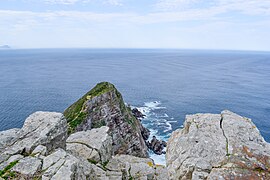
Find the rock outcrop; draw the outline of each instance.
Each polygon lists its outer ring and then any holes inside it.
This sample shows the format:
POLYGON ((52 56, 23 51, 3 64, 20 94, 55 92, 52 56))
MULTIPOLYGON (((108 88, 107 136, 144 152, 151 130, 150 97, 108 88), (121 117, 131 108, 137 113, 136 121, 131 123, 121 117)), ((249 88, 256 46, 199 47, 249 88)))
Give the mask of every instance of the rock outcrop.
POLYGON ((147 148, 145 143, 149 137, 149 130, 143 127, 139 120, 132 113, 131 109, 124 104, 121 94, 109 83, 101 83, 66 110, 65 114, 52 112, 37 112, 29 116, 21 129, 13 129, 0 132, 0 179, 15 179, 26 180, 30 179, 55 180, 63 179, 68 180, 143 180, 210 179, 270 179, 270 144, 264 141, 258 130, 251 120, 228 111, 224 111, 220 114, 203 114, 187 115, 183 128, 173 132, 167 144, 154 138, 146 145, 157 154, 166 153, 162 150, 167 145, 166 158, 167 167, 156 165, 153 160, 147 157, 147 148))
POLYGON ((99 128, 90 130, 77 132, 69 136, 66 142, 67 146, 67 151, 75 155, 88 160, 92 162, 99 162, 104 163, 108 161, 111 158, 112 154, 112 138, 107 133, 109 129, 109 128, 105 126, 99 128))
POLYGON ((137 118, 143 118, 146 116, 136 108, 133 108, 132 111, 133 115, 137 118))
POLYGON ((25 121, 24 126, 20 129, 14 129, 1 132, 0 137, 0 142, 2 142, 0 152, 1 153, 0 160, 0 177, 4 177, 6 179, 14 178, 21 179, 31 179, 37 176, 41 173, 42 163, 42 157, 44 157, 49 153, 53 152, 56 148, 65 148, 66 144, 65 142, 67 138, 67 122, 62 113, 48 112, 36 112, 28 117, 25 121))
POLYGON ((144 129, 141 124, 139 120, 135 117, 133 115, 130 108, 125 105, 123 99, 121 95, 115 87, 111 84, 107 82, 103 82, 96 85, 92 90, 87 93, 75 103, 65 110, 64 114, 68 121, 70 133, 81 131, 89 130, 94 128, 98 128, 102 126, 109 126, 109 133, 112 138, 113 146, 113 154, 127 154, 136 156, 141 157, 148 157, 147 148, 144 137, 146 137, 143 132, 144 129))
POLYGON ((24 125, 23 125, 22 129, 17 129, 9 130, 5 131, 0 134, 0 142, 2 142, 0 152, 2 154, 9 156, 16 154, 29 154, 39 145, 44 145, 49 152, 59 147, 65 148, 65 141, 67 137, 67 123, 64 117, 61 113, 47 112, 36 112, 28 117, 25 121, 24 125))
POLYGON ((180 129, 173 132, 168 142, 166 157, 166 161, 170 179, 253 179, 270 179, 270 145, 266 143, 256 127, 250 119, 238 115, 229 111, 224 111, 220 114, 203 114, 187 115, 186 118, 183 129, 180 129))
POLYGON ((162 140, 159 140, 155 137, 157 136, 153 136, 151 141, 149 142, 147 142, 147 144, 148 148, 154 152, 154 153, 158 155, 165 154, 167 153, 164 150, 164 149, 167 145, 167 143, 166 142, 162 140))
POLYGON ((30 179, 57 180, 63 179, 68 180, 122 180, 139 179, 160 180, 167 179, 167 169, 163 166, 155 165, 152 159, 148 158, 141 158, 129 155, 120 155, 112 156, 113 152, 112 138, 109 134, 109 127, 105 126, 89 130, 76 132, 72 134, 66 139, 67 129, 67 122, 61 113, 38 112, 30 116, 26 121, 22 129, 18 130, 11 130, 1 133, 0 139, 3 139, 1 156, 0 167, 0 179, 9 179, 26 180, 30 179), (28 132, 25 136, 17 136, 22 132, 28 132), (57 121, 62 127, 56 126, 57 121), (33 129, 32 134, 27 130, 33 129), (29 145, 28 150, 25 150, 27 144, 29 145), (9 134, 11 138, 7 138, 7 134, 9 134), (17 147, 18 143, 23 147, 17 147), (30 122, 34 125, 30 127, 30 122), (35 131, 39 129, 39 134, 35 131), (42 126, 46 123, 46 127, 42 126))

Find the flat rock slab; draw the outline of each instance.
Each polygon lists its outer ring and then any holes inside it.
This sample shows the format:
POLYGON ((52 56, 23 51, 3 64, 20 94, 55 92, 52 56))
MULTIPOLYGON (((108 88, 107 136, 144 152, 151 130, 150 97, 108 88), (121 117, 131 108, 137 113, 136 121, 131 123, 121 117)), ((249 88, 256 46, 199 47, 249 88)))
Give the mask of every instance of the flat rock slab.
POLYGON ((44 172, 42 178, 44 180, 59 180, 63 179, 67 180, 76 179, 85 180, 90 173, 90 164, 87 162, 81 159, 79 159, 63 150, 64 149, 58 149, 58 150, 48 156, 44 158, 43 163, 42 171, 44 172))
POLYGON ((41 168, 42 164, 42 161, 40 159, 33 157, 29 156, 19 160, 19 161, 11 170, 15 172, 28 178, 30 178, 34 176, 41 168))
POLYGON ((170 179, 232 179, 236 178, 241 179, 247 179, 253 177, 269 179, 270 165, 270 148, 268 143, 266 143, 256 127, 250 119, 238 115, 229 111, 224 111, 220 114, 203 114, 187 115, 186 118, 183 129, 180 129, 173 132, 168 142, 166 157, 166 161, 170 179))
POLYGON ((167 172, 166 168, 163 166, 156 166, 151 158, 141 158, 133 156, 127 155, 117 155, 110 160, 106 167, 108 169, 113 172, 117 171, 123 173, 123 178, 131 179, 129 178, 138 179, 151 179, 164 180, 168 179, 167 172))
POLYGON ((10 129, 5 131, 1 131, 0 134, 0 152, 7 146, 13 143, 19 138, 18 135, 18 131, 21 129, 15 128, 14 129, 10 129))
POLYGON ((93 161, 100 162, 98 161, 104 162, 108 161, 111 158, 112 154, 112 138, 108 134, 109 129, 106 125, 102 127, 90 130, 77 132, 69 136, 66 142, 67 144, 67 151, 75 155, 77 155, 85 159, 91 160, 93 161))
MULTIPOLYGON (((65 148, 65 141, 67 137, 67 123, 65 117, 61 113, 49 112, 36 112, 29 116, 26 120, 22 128, 18 131, 13 130, 16 135, 15 141, 11 139, 10 143, 5 144, 6 147, 2 150, 3 154, 9 154, 9 155, 25 153, 29 154, 39 145, 44 145, 49 152, 56 148, 61 147, 65 148)), ((0 139, 2 138, 0 135, 0 139)))

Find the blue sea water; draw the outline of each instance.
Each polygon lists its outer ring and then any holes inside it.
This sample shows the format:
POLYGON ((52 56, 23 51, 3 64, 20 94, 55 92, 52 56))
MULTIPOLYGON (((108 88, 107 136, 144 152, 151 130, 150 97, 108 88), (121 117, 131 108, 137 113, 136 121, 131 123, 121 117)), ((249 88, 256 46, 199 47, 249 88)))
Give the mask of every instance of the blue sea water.
POLYGON ((152 134, 164 139, 168 138, 171 132, 182 125, 186 114, 191 114, 200 112, 219 113, 223 110, 227 109, 252 119, 259 129, 266 141, 270 142, 270 52, 224 51, 188 50, 128 49, 37 49, 35 50, 0 50, 0 130, 18 127, 22 127, 24 121, 27 116, 36 111, 56 111, 61 112, 88 91, 97 83, 101 81, 109 81, 116 85, 122 94, 126 102, 141 109, 148 116, 141 122, 152 130, 152 134))

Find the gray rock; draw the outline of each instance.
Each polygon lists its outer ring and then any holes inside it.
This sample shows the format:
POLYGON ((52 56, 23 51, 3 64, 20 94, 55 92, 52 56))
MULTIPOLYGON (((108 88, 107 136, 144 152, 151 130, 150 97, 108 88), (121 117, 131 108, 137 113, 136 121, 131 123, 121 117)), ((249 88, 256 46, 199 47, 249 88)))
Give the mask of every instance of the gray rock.
POLYGON ((43 166, 42 168, 44 172, 42 176, 43 180, 57 180, 66 179, 64 180, 78 179, 83 180, 90 176, 90 164, 87 162, 81 159, 79 159, 63 150, 64 149, 59 149, 55 151, 55 152, 44 158, 43 162, 43 166))
POLYGON ((122 96, 114 86, 113 84, 107 82, 103 82, 98 84, 75 103, 65 110, 64 114, 68 121, 69 125, 69 131, 73 132, 89 130, 93 128, 98 128, 102 126, 109 126, 109 133, 112 138, 113 144, 113 154, 128 154, 140 157, 148 157, 147 147, 143 138, 141 130, 142 130, 140 121, 135 117, 133 115, 130 108, 126 107, 123 100, 122 96))
MULTIPOLYGON (((90 177, 88 177, 92 180, 109 180, 109 177, 107 176, 106 171, 102 169, 103 168, 97 166, 93 164, 91 166, 91 170, 90 177)), ((122 173, 121 176, 122 178, 122 173)))
POLYGON ((14 129, 10 129, 5 131, 0 132, 0 154, 4 149, 5 147, 10 145, 16 141, 19 137, 18 136, 18 131, 21 129, 15 128, 14 129))
POLYGON ((180 129, 173 132, 168 142, 166 157, 166 161, 170 179, 233 179, 237 178, 242 179, 258 179, 258 177, 262 177, 265 179, 269 179, 270 149, 269 144, 265 142, 255 125, 251 121, 251 120, 228 111, 224 111, 220 114, 203 114, 187 115, 186 118, 183 129, 180 129))
POLYGON ((57 149, 56 151, 51 154, 47 156, 43 159, 43 165, 42 169, 43 171, 54 165, 58 167, 56 164, 58 163, 56 162, 61 162, 59 163, 60 165, 64 163, 65 159, 65 158, 67 155, 66 151, 62 149, 57 149))
POLYGON ((11 170, 23 176, 23 177, 30 178, 34 176, 39 170, 41 170, 42 163, 40 159, 34 157, 28 156, 30 157, 26 157, 20 160, 19 161, 11 170))
POLYGON ((47 150, 46 146, 40 145, 39 145, 33 150, 32 154, 38 157, 41 156, 46 156, 47 154, 47 150))
POLYGON ((14 155, 10 157, 9 158, 8 160, 1 163, 0 166, 0 171, 4 169, 6 167, 11 163, 13 162, 21 159, 24 158, 22 155, 14 155))
POLYGON ((4 149, 5 152, 2 154, 9 154, 11 155, 21 153, 25 154, 29 154, 39 145, 44 145, 49 152, 56 148, 61 147, 65 148, 65 141, 67 137, 67 123, 64 117, 61 113, 47 112, 36 112, 28 117, 25 122, 22 128, 18 131, 16 131, 17 137, 15 141, 4 149))
POLYGON ((162 166, 156 166, 151 158, 141 158, 133 156, 127 155, 115 155, 117 156, 113 157, 107 165, 106 168, 110 170, 111 171, 115 171, 122 172, 122 175, 123 179, 131 179, 129 178, 138 179, 157 179, 164 180, 168 179, 167 172, 166 168, 162 166))
POLYGON ((148 148, 154 152, 154 153, 158 155, 165 154, 165 151, 163 151, 164 149, 167 145, 167 143, 166 142, 162 140, 159 140, 155 137, 157 136, 153 136, 152 140, 149 142, 147 142, 147 144, 148 148))
POLYGON ((133 108, 132 110, 132 114, 137 118, 143 118, 147 115, 145 115, 136 108, 133 108))
POLYGON ((109 129, 106 125, 102 127, 90 130, 77 132, 69 136, 66 142, 67 144, 67 151, 68 151, 73 154, 82 158, 90 160, 97 162, 101 161, 103 163, 107 161, 111 158, 112 154, 112 138, 108 134, 109 129))

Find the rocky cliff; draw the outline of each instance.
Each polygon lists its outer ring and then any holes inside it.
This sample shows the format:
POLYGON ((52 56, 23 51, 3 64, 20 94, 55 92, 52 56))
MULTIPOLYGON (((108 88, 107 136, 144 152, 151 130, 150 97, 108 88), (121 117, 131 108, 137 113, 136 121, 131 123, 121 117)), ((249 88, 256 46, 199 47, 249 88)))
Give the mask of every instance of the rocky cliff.
POLYGON ((125 105, 122 96, 114 86, 113 84, 107 82, 103 82, 96 85, 92 90, 87 93, 75 103, 65 110, 64 115, 68 122, 69 128, 69 132, 71 133, 84 130, 83 131, 101 127, 102 126, 108 126, 109 130, 108 132, 112 139, 113 149, 113 154, 127 154, 134 155, 140 157, 148 157, 147 148, 145 141, 148 137, 145 137, 144 133, 145 131, 140 122, 132 113, 131 109, 125 105))
POLYGON ((37 112, 27 118, 22 129, 14 129, 1 132, 0 137, 1 146, 0 153, 0 179, 10 179, 27 180, 31 179, 54 180, 120 180, 143 179, 167 179, 167 171, 165 167, 155 165, 152 159, 146 158, 141 158, 129 155, 120 155, 112 156, 113 152, 113 148, 112 137, 109 135, 110 129, 106 126, 89 130, 76 132, 69 135, 67 133, 67 121, 61 113, 47 112, 37 112))
POLYGON ((166 161, 170 179, 246 179, 270 179, 270 145, 266 143, 256 127, 250 119, 238 115, 229 111, 224 111, 220 114, 198 114, 186 116, 184 128, 173 132, 168 142, 166 161))
MULTIPOLYGON (((121 95, 111 83, 100 83, 93 89, 66 110, 64 114, 53 112, 37 112, 29 116, 21 129, 13 129, 0 132, 0 179, 15 179, 26 180, 30 179, 55 180, 142 180, 149 180, 208 179, 270 179, 270 145, 266 142, 250 119, 238 115, 229 111, 224 111, 220 114, 203 114, 187 115, 183 129, 179 129, 173 132, 167 144, 166 159, 167 167, 156 165, 152 159, 146 157, 147 151, 144 140, 148 137, 147 132, 141 125, 139 120, 133 116, 131 110, 124 103, 121 95)), ((136 111, 137 116, 142 116, 136 111)))

